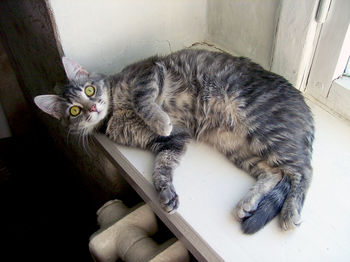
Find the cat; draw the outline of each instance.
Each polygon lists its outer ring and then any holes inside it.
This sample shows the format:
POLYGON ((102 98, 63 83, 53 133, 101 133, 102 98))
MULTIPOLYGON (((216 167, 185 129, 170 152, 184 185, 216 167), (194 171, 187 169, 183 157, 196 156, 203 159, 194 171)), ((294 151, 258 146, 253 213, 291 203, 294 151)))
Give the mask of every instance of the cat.
POLYGON ((301 93, 281 76, 265 70, 260 66, 243 57, 235 57, 223 52, 186 49, 165 56, 154 56, 128 66, 119 73, 109 76, 89 72, 73 60, 63 57, 62 60, 69 83, 63 90, 62 95, 42 95, 35 97, 34 101, 40 109, 58 119, 73 133, 88 135, 94 132, 102 132, 114 141, 120 144, 149 150, 156 154, 153 175, 154 186, 159 195, 160 204, 164 211, 171 213, 178 208, 179 199, 172 182, 172 175, 186 149, 186 144, 192 139, 209 143, 226 156, 231 162, 251 175, 257 180, 247 194, 237 205, 234 211, 236 217, 242 224, 243 233, 254 234, 279 213, 282 229, 292 229, 300 224, 300 213, 311 181, 312 173, 311 159, 314 134, 313 116, 301 93))

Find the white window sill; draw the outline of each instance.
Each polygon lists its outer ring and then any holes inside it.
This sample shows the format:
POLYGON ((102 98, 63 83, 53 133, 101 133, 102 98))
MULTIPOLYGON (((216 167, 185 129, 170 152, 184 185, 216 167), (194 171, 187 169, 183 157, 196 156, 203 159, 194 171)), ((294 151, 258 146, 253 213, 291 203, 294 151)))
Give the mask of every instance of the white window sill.
POLYGON ((348 261, 350 254, 350 192, 348 188, 350 184, 350 126, 346 123, 331 115, 313 103, 309 102, 315 117, 316 127, 316 133, 313 158, 314 176, 312 184, 305 202, 302 225, 293 232, 283 232, 280 228, 277 218, 256 234, 252 235, 244 235, 240 229, 240 224, 233 218, 232 211, 236 203, 242 198, 254 181, 249 175, 236 168, 222 155, 207 145, 193 142, 189 145, 188 149, 174 175, 174 184, 180 197, 180 206, 177 212, 171 215, 165 214, 158 205, 158 200, 152 185, 151 178, 154 157, 151 153, 140 150, 117 145, 101 134, 94 137, 97 143, 116 166, 120 169, 121 173, 160 218, 186 246, 198 260, 217 261, 283 261, 348 261))
POLYGON ((328 107, 336 113, 348 120, 350 120, 350 77, 343 76, 333 81, 328 95, 325 102, 328 107))
POLYGON ((346 76, 344 76, 339 78, 335 80, 334 79, 334 83, 340 86, 350 92, 350 77, 346 76))

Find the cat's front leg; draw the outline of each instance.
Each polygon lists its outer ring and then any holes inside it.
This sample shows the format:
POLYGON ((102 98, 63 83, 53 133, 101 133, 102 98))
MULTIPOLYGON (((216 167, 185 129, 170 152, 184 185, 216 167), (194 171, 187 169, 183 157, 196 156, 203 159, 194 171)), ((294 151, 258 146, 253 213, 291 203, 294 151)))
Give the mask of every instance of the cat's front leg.
POLYGON ((171 134, 173 127, 170 118, 167 113, 164 112, 157 104, 153 103, 152 103, 142 107, 142 108, 137 111, 138 115, 143 119, 147 126, 149 126, 152 131, 159 135, 164 136, 168 136, 171 134))
POLYGON ((157 68, 148 69, 148 68, 140 75, 134 80, 135 83, 132 89, 132 99, 135 113, 149 126, 152 131, 159 135, 164 136, 168 136, 171 134, 173 127, 170 118, 166 112, 156 103, 156 99, 159 95, 160 91, 159 86, 159 81, 156 80, 164 77, 164 75, 159 73, 159 70, 156 70, 157 68))
POLYGON ((181 157, 185 150, 186 145, 189 140, 190 136, 187 132, 178 132, 175 130, 170 136, 166 137, 158 137, 152 142, 151 146, 151 150, 157 153, 155 161, 153 176, 153 181, 155 188, 159 195, 160 204, 164 211, 170 213, 174 211, 178 208, 179 204, 179 198, 175 190, 174 186, 172 182, 173 172, 179 163, 181 157))

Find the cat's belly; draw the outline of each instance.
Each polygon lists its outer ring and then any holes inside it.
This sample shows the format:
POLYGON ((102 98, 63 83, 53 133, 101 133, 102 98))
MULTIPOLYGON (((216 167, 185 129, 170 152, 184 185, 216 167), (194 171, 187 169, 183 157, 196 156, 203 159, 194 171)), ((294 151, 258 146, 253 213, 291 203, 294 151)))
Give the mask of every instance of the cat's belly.
POLYGON ((186 93, 182 93, 177 97, 168 98, 164 101, 163 108, 170 118, 174 128, 178 128, 187 129, 190 134, 192 134, 193 139, 211 144, 213 146, 223 153, 232 152, 236 150, 248 150, 249 147, 247 141, 247 130, 242 122, 237 110, 238 104, 226 97, 225 99, 213 99, 205 103, 200 102, 200 100, 194 101, 193 97, 186 93))
POLYGON ((246 137, 246 132, 238 128, 234 130, 228 130, 224 128, 221 127, 208 131, 202 134, 198 137, 198 140, 211 144, 214 147, 219 151, 225 154, 229 152, 238 152, 241 154, 249 154, 249 148, 246 137))

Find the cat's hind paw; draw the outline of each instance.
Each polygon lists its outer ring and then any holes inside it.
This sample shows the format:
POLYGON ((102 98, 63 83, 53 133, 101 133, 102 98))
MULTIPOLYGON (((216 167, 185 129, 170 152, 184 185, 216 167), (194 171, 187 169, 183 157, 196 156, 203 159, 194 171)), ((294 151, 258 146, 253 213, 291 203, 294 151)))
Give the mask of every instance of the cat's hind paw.
POLYGON ((260 198, 253 194, 249 194, 249 192, 237 205, 234 211, 235 218, 240 222, 245 219, 251 216, 257 208, 259 203, 260 198))
POLYGON ((171 184, 169 184, 165 187, 161 188, 160 192, 159 193, 159 198, 160 204, 163 210, 168 213, 174 213, 178 207, 179 205, 179 198, 177 194, 173 185, 171 184))
POLYGON ((287 204, 288 205, 283 206, 280 217, 280 223, 283 230, 291 230, 301 225, 301 217, 296 207, 291 207, 291 206, 287 204))

